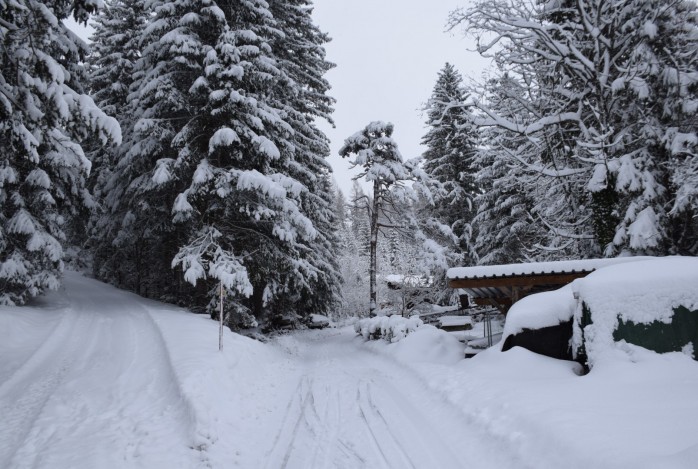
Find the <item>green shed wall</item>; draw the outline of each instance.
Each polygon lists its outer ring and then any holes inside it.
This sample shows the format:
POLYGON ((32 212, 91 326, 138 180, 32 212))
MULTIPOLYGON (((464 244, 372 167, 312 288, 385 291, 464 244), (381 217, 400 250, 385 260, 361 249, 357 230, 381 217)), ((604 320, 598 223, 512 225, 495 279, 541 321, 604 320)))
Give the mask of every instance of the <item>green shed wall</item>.
MULTIPOLYGON (((692 343, 698 349, 698 310, 690 311, 685 306, 675 308, 671 323, 657 321, 647 324, 637 324, 629 321, 625 322, 619 318, 619 324, 613 335, 615 341, 624 340, 629 343, 640 346, 661 353, 681 351, 688 343, 692 343)), ((698 359, 696 355, 696 349, 693 355, 693 359, 698 359)))

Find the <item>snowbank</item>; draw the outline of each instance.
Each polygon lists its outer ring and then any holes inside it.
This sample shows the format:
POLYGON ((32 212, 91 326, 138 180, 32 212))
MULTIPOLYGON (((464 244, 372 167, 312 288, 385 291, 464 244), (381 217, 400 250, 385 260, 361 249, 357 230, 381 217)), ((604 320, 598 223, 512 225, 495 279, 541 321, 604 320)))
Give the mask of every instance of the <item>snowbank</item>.
POLYGON ((162 333, 182 395, 186 398, 192 410, 194 445, 201 453, 207 467, 258 467, 261 462, 253 459, 266 443, 268 429, 259 425, 260 415, 275 411, 278 389, 286 376, 294 376, 294 368, 286 357, 275 349, 252 339, 224 330, 222 352, 218 351, 218 324, 205 317, 199 317, 152 301, 149 311, 162 333))
POLYGON ((530 295, 516 302, 508 312, 503 333, 503 337, 520 333, 524 329, 539 329, 558 325, 563 322, 570 321, 574 314, 576 303, 571 286, 568 285, 557 290, 530 295))
POLYGON ((433 326, 424 324, 398 342, 388 343, 384 341, 366 343, 375 352, 390 355, 402 363, 411 365, 420 364, 435 366, 446 364, 455 364, 461 361, 464 355, 464 345, 452 333, 448 333, 433 326))
POLYGON ((408 318, 396 315, 391 316, 380 316, 359 320, 354 326, 356 333, 360 335, 366 340, 373 340, 384 339, 391 343, 400 341, 425 323, 416 316, 408 318))
POLYGON ((518 347, 504 353, 493 347, 468 360, 452 360, 458 345, 449 342, 448 334, 439 330, 421 328, 397 344, 367 343, 368 347, 409 367, 437 396, 460 409, 468 422, 478 426, 487 437, 517 455, 520 466, 541 469, 628 469, 693 469, 698 466, 698 400, 694 398, 698 384, 698 364, 682 353, 659 354, 626 344, 623 353, 633 360, 608 360, 584 376, 580 364, 542 356, 518 347))

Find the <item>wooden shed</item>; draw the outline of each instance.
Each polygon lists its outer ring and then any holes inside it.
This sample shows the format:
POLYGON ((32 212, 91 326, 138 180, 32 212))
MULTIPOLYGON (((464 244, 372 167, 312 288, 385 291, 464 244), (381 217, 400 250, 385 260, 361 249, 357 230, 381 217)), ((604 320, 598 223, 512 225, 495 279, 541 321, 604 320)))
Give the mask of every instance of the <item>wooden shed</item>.
POLYGON ((460 289, 464 295, 468 295, 477 306, 494 306, 505 314, 514 302, 530 294, 553 290, 557 289, 602 267, 614 264, 643 259, 639 257, 625 257, 623 258, 574 260, 525 263, 487 266, 459 267, 449 269, 447 273, 448 284, 451 288, 460 289))

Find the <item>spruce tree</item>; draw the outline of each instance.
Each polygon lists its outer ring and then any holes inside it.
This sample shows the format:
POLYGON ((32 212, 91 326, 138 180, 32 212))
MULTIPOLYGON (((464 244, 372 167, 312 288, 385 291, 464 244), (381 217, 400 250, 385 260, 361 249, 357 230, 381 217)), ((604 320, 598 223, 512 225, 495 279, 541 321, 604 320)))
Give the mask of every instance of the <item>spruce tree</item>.
POLYGON ((153 259, 145 253, 142 232, 147 228, 143 226, 135 232, 128 229, 126 189, 132 181, 122 173, 127 169, 126 161, 133 165, 125 156, 132 140, 137 113, 131 94, 139 74, 136 65, 142 54, 140 42, 144 27, 148 24, 149 14, 142 0, 111 0, 93 19, 94 31, 89 59, 89 87, 96 103, 119 121, 124 135, 125 144, 114 148, 94 148, 89 153, 94 166, 89 182, 98 205, 91 219, 89 244, 94 262, 93 266, 98 277, 146 295, 146 270, 153 259))
POLYGON ((128 95, 126 139, 114 160, 108 182, 104 184, 106 229, 99 243, 100 276, 126 285, 143 294, 215 310, 215 289, 220 281, 230 294, 230 312, 252 314, 265 321, 268 311, 326 312, 339 298, 339 270, 333 255, 337 241, 332 190, 325 156, 329 153, 326 137, 315 127, 314 118, 330 116, 332 100, 324 94, 330 87, 321 75, 331 66, 324 60, 324 35, 313 26, 304 2, 277 2, 269 5, 260 0, 223 2, 178 0, 152 2, 154 16, 138 41, 142 52, 134 66, 134 79, 128 95))
POLYGON ((450 227, 457 239, 462 256, 458 264, 475 262, 470 236, 470 225, 475 212, 473 201, 479 192, 474 176, 475 170, 473 163, 477 148, 477 129, 474 125, 471 113, 466 106, 466 96, 460 73, 451 64, 447 63, 440 72, 431 96, 424 109, 428 118, 427 123, 428 131, 422 139, 422 144, 428 148, 423 154, 425 172, 432 178, 443 184, 446 194, 438 200, 432 210, 436 218, 450 227))
POLYGON ((89 139, 98 140, 103 146, 120 140, 120 130, 116 120, 105 115, 84 91, 84 70, 82 64, 88 48, 62 22, 72 12, 77 20, 86 21, 89 13, 94 12, 100 1, 58 1, 39 2, 31 0, 0 1, 0 39, 3 45, 0 51, 0 152, 5 156, 0 163, 0 304, 21 304, 48 288, 57 288, 63 267, 65 228, 82 208, 92 206, 92 199, 85 187, 85 180, 90 170, 90 161, 86 158, 81 144, 89 139))
POLYGON ((328 138, 317 128, 316 120, 323 119, 331 123, 332 106, 334 101, 328 94, 330 86, 324 76, 334 65, 326 60, 324 46, 330 39, 312 21, 312 3, 308 0, 274 0, 269 3, 269 10, 273 17, 276 26, 283 34, 271 37, 272 52, 282 76, 283 86, 274 86, 272 97, 274 104, 284 115, 293 132, 290 138, 293 148, 290 158, 292 162, 282 171, 305 186, 308 190, 303 194, 301 209, 313 223, 317 232, 316 238, 301 249, 302 257, 316 272, 302 281, 294 274, 290 278, 296 277, 294 288, 287 285, 286 290, 300 290, 301 301, 296 301, 294 306, 299 314, 305 314, 309 311, 328 311, 339 299, 340 274, 335 255, 338 240, 334 208, 334 190, 330 181, 331 168, 325 160, 330 154, 328 138))

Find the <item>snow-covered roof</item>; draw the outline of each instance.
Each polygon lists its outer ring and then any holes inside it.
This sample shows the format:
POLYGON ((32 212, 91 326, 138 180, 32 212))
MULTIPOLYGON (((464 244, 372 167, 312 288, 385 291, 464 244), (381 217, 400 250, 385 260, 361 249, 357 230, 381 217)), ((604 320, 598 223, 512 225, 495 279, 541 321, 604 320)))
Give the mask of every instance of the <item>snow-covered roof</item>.
POLYGON ((612 319, 617 315, 624 319, 637 323, 647 323, 657 320, 669 320, 673 312, 673 307, 684 306, 692 310, 698 308, 698 257, 670 256, 648 260, 634 265, 614 266, 595 273, 583 279, 578 280, 571 286, 577 295, 587 304, 593 313, 596 311, 613 312, 612 319))
POLYGON ((621 258, 591 259, 539 262, 485 266, 461 267, 450 268, 447 272, 447 277, 450 280, 463 279, 474 279, 531 275, 559 274, 568 273, 591 272, 605 266, 626 262, 651 259, 651 257, 622 257, 621 258))

